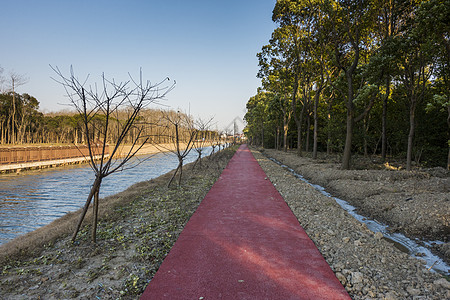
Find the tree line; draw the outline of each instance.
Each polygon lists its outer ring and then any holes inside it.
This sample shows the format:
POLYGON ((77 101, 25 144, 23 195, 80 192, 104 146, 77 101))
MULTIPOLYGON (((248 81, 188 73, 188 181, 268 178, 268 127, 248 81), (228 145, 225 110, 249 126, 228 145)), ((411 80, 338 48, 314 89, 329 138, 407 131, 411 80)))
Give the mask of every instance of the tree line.
MULTIPOLYGON (((0 94, 0 145, 6 146, 11 145, 36 144, 86 144, 86 137, 83 133, 83 120, 82 115, 74 111, 66 111, 43 113, 39 111, 39 101, 34 97, 26 93, 20 94, 8 91, 0 94)), ((170 110, 144 108, 141 112, 137 121, 143 124, 142 138, 151 136, 151 142, 158 144, 171 143, 175 134, 175 130, 170 121, 170 116, 180 114, 186 119, 192 119, 192 116, 170 110)), ((125 120, 128 115, 128 109, 124 109, 114 116, 120 122, 109 122, 108 143, 117 140, 118 130, 121 121, 125 120)), ((100 140, 100 127, 106 116, 102 114, 95 114, 89 124, 92 128, 90 134, 93 140, 100 140)), ((217 139, 219 133, 211 128, 211 123, 208 127, 202 127, 202 136, 209 141, 217 139)), ((133 127, 127 134, 124 140, 124 144, 130 144, 138 134, 138 129, 133 127)), ((189 130, 184 127, 179 130, 189 130)))
POLYGON ((401 157, 406 159, 406 167, 409 171, 414 163, 419 164, 450 167, 450 0, 397 0, 393 1, 375 0, 277 0, 273 12, 272 19, 277 25, 269 41, 257 55, 260 69, 257 76, 262 79, 262 87, 247 102, 246 133, 251 143, 267 147, 296 148, 300 156, 303 151, 310 151, 315 159, 318 151, 342 153, 342 169, 350 169, 352 152, 367 155, 379 155, 384 161, 391 157, 401 157))

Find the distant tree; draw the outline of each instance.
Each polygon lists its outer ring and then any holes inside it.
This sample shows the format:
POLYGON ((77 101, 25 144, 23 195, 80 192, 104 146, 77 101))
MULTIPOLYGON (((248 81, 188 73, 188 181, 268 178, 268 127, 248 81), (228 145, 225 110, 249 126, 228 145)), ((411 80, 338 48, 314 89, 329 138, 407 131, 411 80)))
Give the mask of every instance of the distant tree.
POLYGON ((194 120, 188 115, 179 111, 175 112, 168 111, 164 115, 164 119, 166 122, 166 129, 170 142, 168 147, 164 148, 177 156, 178 163, 177 168, 168 183, 169 188, 178 173, 178 185, 181 185, 184 161, 193 148, 195 139, 196 139, 199 131, 195 126, 194 120))
POLYGON ((201 165, 202 155, 203 155, 205 147, 206 147, 212 143, 211 129, 211 125, 213 118, 207 119, 209 120, 204 120, 200 118, 198 118, 195 122, 195 126, 197 130, 197 134, 193 144, 193 148, 197 154, 197 158, 195 162, 194 167, 199 163, 200 167, 201 165))
POLYGON ((15 144, 17 140, 16 134, 17 134, 16 128, 17 126, 17 120, 16 116, 17 112, 17 102, 16 104, 17 99, 16 88, 27 83, 28 79, 23 75, 21 75, 13 71, 11 71, 8 76, 7 82, 8 80, 9 89, 12 95, 12 103, 10 111, 11 125, 10 142, 11 144, 15 144))
MULTIPOLYGON (((17 141, 21 144, 27 142, 26 131, 31 126, 33 121, 35 121, 35 117, 38 112, 39 104, 38 100, 34 97, 27 94, 23 94, 19 103, 19 115, 18 113, 19 118, 17 121, 17 141)), ((29 134, 31 136, 31 130, 29 134)))
POLYGON ((175 83, 166 85, 168 78, 156 84, 143 80, 141 71, 139 80, 135 81, 131 75, 129 81, 117 83, 113 80, 108 80, 103 73, 101 77, 101 85, 87 85, 88 76, 82 83, 74 74, 72 67, 70 69, 70 75, 66 76, 57 68, 52 67, 58 77, 57 81, 64 87, 72 105, 82 118, 84 140, 89 148, 89 163, 96 176, 72 237, 74 242, 93 198, 93 206, 92 241, 96 242, 96 232, 98 216, 99 198, 99 193, 102 181, 105 177, 122 170, 131 168, 135 165, 129 165, 130 159, 149 141, 149 137, 142 134, 147 124, 140 122, 140 112, 149 105, 165 97, 168 92, 172 90, 175 83), (131 142, 131 146, 119 160, 118 158, 128 133, 133 130, 136 132, 131 142), (109 140, 111 128, 115 128, 114 140, 109 140), (108 142, 112 142, 112 151, 107 155, 108 142), (121 119, 117 116, 126 110, 126 119, 121 119), (100 144, 100 152, 95 151, 100 144), (110 123, 115 123, 115 127, 111 127, 110 123))

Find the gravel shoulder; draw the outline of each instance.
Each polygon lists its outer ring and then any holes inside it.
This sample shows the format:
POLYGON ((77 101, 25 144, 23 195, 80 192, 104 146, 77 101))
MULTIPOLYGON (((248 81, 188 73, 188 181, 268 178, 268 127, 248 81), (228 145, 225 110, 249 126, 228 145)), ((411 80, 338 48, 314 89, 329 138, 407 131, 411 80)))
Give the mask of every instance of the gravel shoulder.
MULTIPOLYGON (((319 163, 307 158, 300 158, 294 153, 287 153, 271 150, 265 150, 263 155, 257 151, 253 152, 259 163, 299 220, 301 224, 320 251, 353 299, 450 299, 450 282, 442 276, 426 269, 423 262, 400 251, 380 236, 375 234, 345 211, 331 198, 325 196, 306 183, 302 182, 287 171, 268 159, 266 155, 274 158, 289 166, 312 181, 325 187, 337 187, 346 180, 364 180, 370 183, 373 178, 380 177, 379 181, 387 180, 380 174, 363 175, 372 172, 339 170, 335 163, 323 162, 319 163)), ((368 197, 370 188, 361 183, 345 187, 348 193, 354 195, 352 199, 368 197)), ((385 185, 381 184, 379 189, 389 189, 385 185)), ((401 177, 410 178, 408 174, 402 173, 401 177)), ((450 212, 443 210, 441 205, 440 213, 450 212)), ((389 174, 391 178, 399 175, 389 174)))

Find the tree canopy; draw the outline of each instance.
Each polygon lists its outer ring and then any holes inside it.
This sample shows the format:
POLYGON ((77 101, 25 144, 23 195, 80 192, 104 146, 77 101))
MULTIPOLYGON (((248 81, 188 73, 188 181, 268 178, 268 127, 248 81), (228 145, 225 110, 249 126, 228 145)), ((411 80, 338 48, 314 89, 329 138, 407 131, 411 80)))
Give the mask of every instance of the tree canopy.
POLYGON ((262 82, 262 88, 247 102, 246 133, 251 142, 259 145, 286 149, 297 148, 299 156, 304 151, 313 151, 313 157, 317 157, 317 151, 337 152, 342 154, 342 169, 351 168, 351 154, 355 153, 380 155, 384 161, 390 157, 403 157, 406 161, 406 168, 411 169, 414 164, 450 167, 450 24, 450 0, 385 1, 333 0, 278 0, 273 10, 272 20, 277 24, 270 40, 257 55, 260 68, 258 75, 262 82))

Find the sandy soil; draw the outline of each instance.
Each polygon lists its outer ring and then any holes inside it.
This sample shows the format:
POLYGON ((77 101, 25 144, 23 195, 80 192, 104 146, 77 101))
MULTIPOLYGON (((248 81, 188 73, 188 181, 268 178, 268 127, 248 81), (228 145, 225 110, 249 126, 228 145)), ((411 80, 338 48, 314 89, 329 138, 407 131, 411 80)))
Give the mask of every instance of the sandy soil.
MULTIPOLYGON (((145 144, 137 153, 137 155, 145 155, 158 153, 163 152, 171 151, 175 149, 175 145, 167 143, 165 144, 145 144)), ((131 145, 124 145, 120 147, 119 152, 120 153, 118 157, 122 157, 126 155, 127 155, 131 148, 131 145)), ((112 145, 110 146, 110 153, 113 149, 112 145)), ((185 145, 182 145, 183 150, 184 149, 185 145)), ((139 147, 134 147, 135 150, 139 147)))

